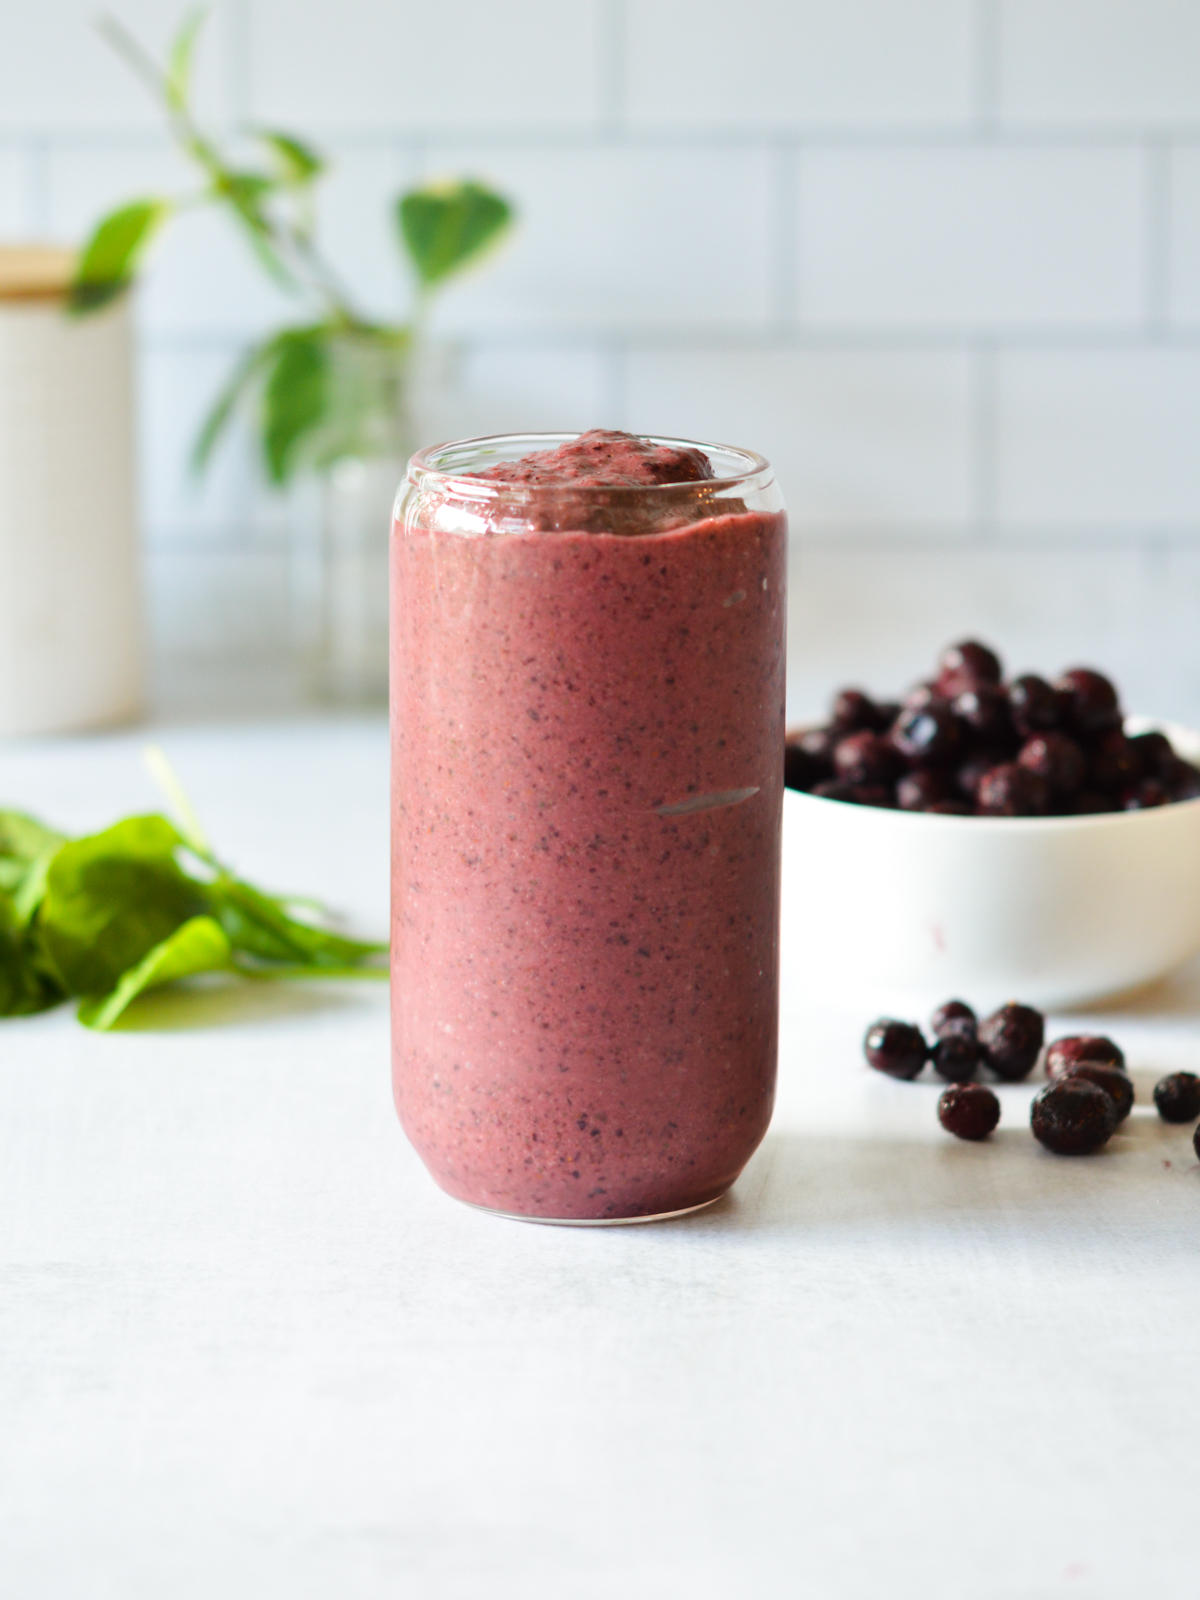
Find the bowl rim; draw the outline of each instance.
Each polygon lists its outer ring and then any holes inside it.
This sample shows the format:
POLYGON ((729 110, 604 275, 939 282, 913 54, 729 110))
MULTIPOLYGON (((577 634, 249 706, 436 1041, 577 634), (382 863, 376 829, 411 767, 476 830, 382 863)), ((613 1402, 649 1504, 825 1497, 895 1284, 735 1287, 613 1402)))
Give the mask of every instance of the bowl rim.
MULTIPOLYGON (((968 826, 989 825, 989 831, 1056 832, 1078 828, 1097 828, 1119 826, 1145 826, 1154 819, 1198 812, 1200 797, 1137 810, 1043 817, 1003 817, 947 814, 902 810, 897 807, 868 806, 785 787, 785 793, 820 807, 836 806, 844 813, 890 819, 890 825, 900 824, 968 826)), ((1191 747, 1193 755, 1182 759, 1194 759, 1200 755, 1200 732, 1172 721, 1130 714, 1124 718, 1123 729, 1132 734, 1154 731, 1163 732, 1180 754, 1180 744, 1191 747)), ((788 730, 788 737, 797 732, 803 732, 821 724, 800 724, 788 730)))

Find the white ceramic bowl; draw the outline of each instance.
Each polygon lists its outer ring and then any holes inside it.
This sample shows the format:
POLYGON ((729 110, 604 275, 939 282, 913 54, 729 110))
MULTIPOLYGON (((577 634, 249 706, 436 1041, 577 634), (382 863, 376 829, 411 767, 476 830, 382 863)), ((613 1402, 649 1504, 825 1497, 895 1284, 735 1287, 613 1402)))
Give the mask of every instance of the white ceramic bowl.
MULTIPOLYGON (((1013 999, 1055 1009, 1092 1000, 1160 978, 1200 951, 1200 799, 1135 812, 1046 819, 963 818, 861 807, 788 790, 784 802, 783 930, 784 982, 837 1000, 858 999, 874 1014, 893 1010, 918 1014, 953 996, 986 1010, 1013 999)), ((1200 758, 1200 735, 1138 718, 1129 731, 1161 726, 1182 756, 1200 758)))

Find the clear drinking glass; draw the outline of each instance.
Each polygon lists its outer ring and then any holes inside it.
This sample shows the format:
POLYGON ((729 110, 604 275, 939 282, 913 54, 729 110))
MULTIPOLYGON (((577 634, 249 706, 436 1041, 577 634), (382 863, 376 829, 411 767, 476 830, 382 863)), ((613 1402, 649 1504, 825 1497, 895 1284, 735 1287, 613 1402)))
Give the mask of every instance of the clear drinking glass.
POLYGON ((478 479, 468 474, 562 444, 574 435, 529 435, 469 440, 418 452, 398 496, 392 535, 393 1083, 401 1123, 438 1183, 456 1198, 509 1215, 565 1222, 643 1221, 705 1206, 729 1188, 766 1132, 776 1073, 782 750, 784 733, 786 517, 770 464, 750 451, 705 444, 714 479, 649 487, 534 487, 478 479))

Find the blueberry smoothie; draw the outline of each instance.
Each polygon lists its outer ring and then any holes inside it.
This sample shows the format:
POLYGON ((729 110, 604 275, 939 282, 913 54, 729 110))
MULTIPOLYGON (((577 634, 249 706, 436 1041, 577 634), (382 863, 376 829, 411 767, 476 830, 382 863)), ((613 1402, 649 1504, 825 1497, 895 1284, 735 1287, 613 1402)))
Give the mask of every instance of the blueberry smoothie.
POLYGON ((401 1122, 436 1181, 453 1196, 496 1211, 536 1218, 601 1222, 662 1216, 706 1204, 728 1190, 766 1132, 776 1074, 786 523, 769 465, 748 452, 594 430, 588 434, 469 441, 416 455, 397 506, 392 545, 393 1085, 401 1122))

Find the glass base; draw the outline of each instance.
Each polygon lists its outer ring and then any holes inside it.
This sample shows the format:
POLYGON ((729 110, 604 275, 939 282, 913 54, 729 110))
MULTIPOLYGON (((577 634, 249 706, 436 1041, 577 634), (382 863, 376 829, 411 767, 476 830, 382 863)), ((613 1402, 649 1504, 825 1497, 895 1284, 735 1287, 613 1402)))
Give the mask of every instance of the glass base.
POLYGON ((530 1223, 562 1227, 616 1227, 668 1221, 697 1213, 714 1205, 730 1191, 726 1190, 698 1204, 662 1213, 624 1217, 588 1219, 584 1218, 561 1218, 506 1212, 467 1201, 459 1202, 493 1217, 530 1223))

